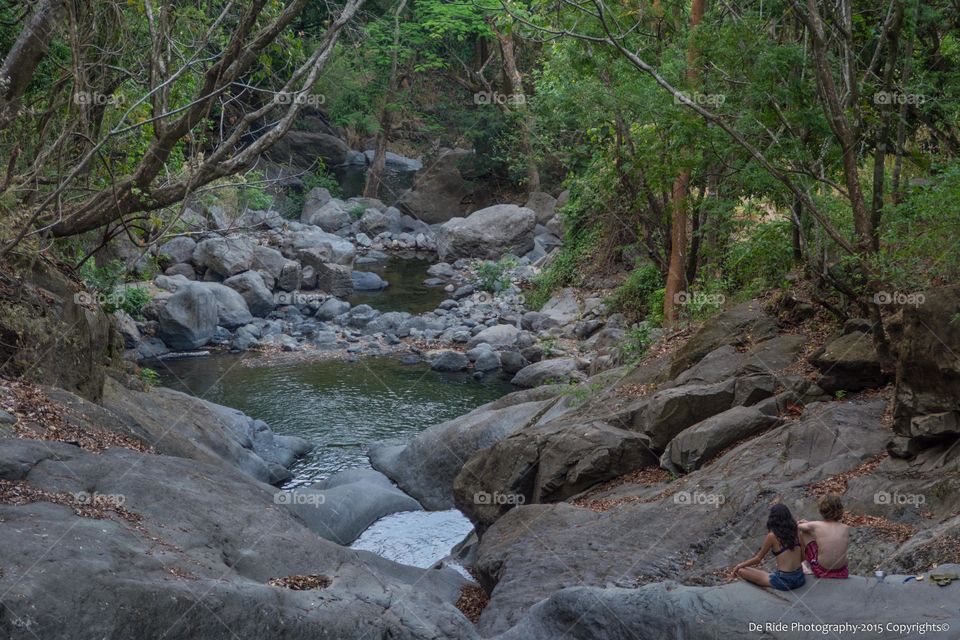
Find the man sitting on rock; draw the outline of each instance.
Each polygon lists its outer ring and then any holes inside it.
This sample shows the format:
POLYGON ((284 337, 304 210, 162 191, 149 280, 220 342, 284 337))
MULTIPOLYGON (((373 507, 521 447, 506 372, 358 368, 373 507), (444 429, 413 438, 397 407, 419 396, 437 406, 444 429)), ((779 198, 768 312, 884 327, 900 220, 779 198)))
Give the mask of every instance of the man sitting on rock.
POLYGON ((819 521, 800 520, 798 524, 800 538, 806 560, 803 564, 805 572, 810 573, 819 578, 828 578, 839 579, 848 577, 848 566, 847 553, 849 542, 849 527, 841 522, 843 506, 838 494, 831 493, 826 495, 819 501, 818 508, 823 520, 819 521))

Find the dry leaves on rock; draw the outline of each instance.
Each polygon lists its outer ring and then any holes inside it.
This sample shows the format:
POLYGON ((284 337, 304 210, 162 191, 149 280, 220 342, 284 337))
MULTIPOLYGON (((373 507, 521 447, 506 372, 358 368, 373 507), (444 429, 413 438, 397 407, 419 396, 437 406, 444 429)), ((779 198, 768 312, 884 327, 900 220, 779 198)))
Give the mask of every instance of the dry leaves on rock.
POLYGON ((300 591, 304 590, 321 589, 329 587, 332 581, 329 577, 317 574, 310 574, 308 575, 294 575, 270 579, 267 583, 269 586, 280 587, 300 591))
POLYGON ((482 587, 475 585, 462 585, 460 591, 460 595, 455 605, 474 625, 478 622, 482 612, 489 602, 489 596, 482 587))

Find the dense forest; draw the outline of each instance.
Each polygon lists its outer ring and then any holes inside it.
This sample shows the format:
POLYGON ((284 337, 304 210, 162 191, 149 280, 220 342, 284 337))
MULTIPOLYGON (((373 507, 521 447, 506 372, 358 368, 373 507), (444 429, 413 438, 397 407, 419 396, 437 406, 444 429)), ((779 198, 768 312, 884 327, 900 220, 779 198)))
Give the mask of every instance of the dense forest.
MULTIPOLYGON (((125 234, 143 248, 177 234, 181 202, 203 193, 232 188, 249 202, 271 191, 257 160, 265 149, 297 123, 298 112, 319 108, 352 139, 377 149, 381 168, 386 149, 429 155, 441 146, 477 149, 476 179, 515 199, 528 192, 570 190, 563 212, 567 242, 531 296, 544 301, 551 289, 603 274, 627 273, 612 297, 630 314, 670 323, 705 314, 717 296, 751 296, 801 276, 817 301, 841 317, 857 311, 881 318, 885 295, 906 294, 957 275, 956 229, 960 228, 958 146, 958 73, 957 10, 952 2, 641 2, 631 3, 351 2, 342 7, 308 2, 48 2, 7 2, 2 10, 3 88, 0 145, 3 151, 2 254, 5 261, 44 253, 78 268, 111 237, 125 234)), ((325 169, 318 165, 311 183, 323 184, 325 169)), ((376 161, 367 182, 378 181, 376 161)))

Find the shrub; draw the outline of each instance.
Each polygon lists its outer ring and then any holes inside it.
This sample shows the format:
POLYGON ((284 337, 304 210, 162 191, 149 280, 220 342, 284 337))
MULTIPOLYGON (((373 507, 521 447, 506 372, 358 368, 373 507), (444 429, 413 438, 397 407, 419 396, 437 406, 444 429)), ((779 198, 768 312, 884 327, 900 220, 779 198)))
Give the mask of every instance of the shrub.
POLYGON ((662 288, 663 283, 659 269, 651 263, 647 263, 633 270, 628 277, 610 296, 609 305, 613 310, 623 313, 631 321, 639 320, 649 315, 651 298, 656 291, 662 288))
POLYGON ((494 293, 507 289, 510 285, 510 279, 507 273, 509 270, 517 266, 518 262, 514 259, 510 257, 505 257, 497 262, 489 261, 484 261, 480 263, 476 270, 475 286, 484 291, 488 291, 494 293))

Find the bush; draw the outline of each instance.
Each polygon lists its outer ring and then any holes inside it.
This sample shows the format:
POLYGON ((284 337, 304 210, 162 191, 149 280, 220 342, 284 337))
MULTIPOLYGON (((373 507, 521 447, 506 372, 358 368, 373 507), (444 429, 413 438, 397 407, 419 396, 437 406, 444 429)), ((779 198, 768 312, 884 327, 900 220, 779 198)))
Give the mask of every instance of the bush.
MULTIPOLYGON (((633 270, 625 281, 614 290, 609 300, 609 305, 613 310, 623 313, 631 322, 642 319, 649 315, 651 311, 650 306, 651 298, 656 291, 662 288, 662 277, 658 268, 650 262, 633 270)), ((660 301, 662 313, 662 297, 660 301)))
POLYGON ((511 283, 507 271, 517 266, 518 262, 514 258, 506 257, 497 262, 489 261, 484 261, 476 268, 476 278, 474 281, 474 285, 481 290, 493 293, 507 289, 511 283))
POLYGON ((142 381, 151 386, 159 385, 160 379, 159 375, 154 369, 143 367, 138 371, 138 376, 142 381))
POLYGON ((769 222, 761 222, 744 231, 732 241, 722 267, 726 277, 726 291, 738 290, 745 297, 753 297, 782 284, 784 277, 794 266, 792 240, 792 224, 788 219, 769 222))

